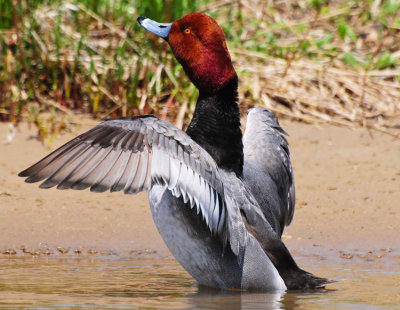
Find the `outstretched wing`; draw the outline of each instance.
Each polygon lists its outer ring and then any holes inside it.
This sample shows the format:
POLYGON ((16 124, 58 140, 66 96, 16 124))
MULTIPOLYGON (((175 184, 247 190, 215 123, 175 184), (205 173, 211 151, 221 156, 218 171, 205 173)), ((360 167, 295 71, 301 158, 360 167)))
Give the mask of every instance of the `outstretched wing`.
POLYGON ((252 190, 253 194, 260 205, 266 218, 275 229, 278 234, 281 235, 285 226, 290 224, 293 217, 295 205, 295 193, 294 178, 289 153, 288 143, 284 136, 287 134, 280 126, 273 112, 262 108, 254 108, 248 111, 246 130, 243 138, 244 150, 244 180, 252 190))
MULTIPOLYGON (((185 202, 190 202, 191 207, 195 206, 202 215, 212 233, 218 234, 225 243, 229 239, 233 252, 238 256, 245 243, 245 235, 241 230, 240 234, 231 227, 227 227, 227 218, 231 217, 236 206, 226 203, 224 191, 223 178, 213 158, 184 132, 169 123, 150 115, 136 117, 107 120, 65 144, 34 165, 21 172, 18 176, 27 177, 27 183, 42 181, 40 188, 49 188, 55 186, 59 189, 73 189, 82 190, 90 187, 91 191, 97 192, 112 191, 123 191, 127 194, 134 194, 141 191, 149 191, 154 184, 162 185, 169 188, 176 197, 182 196, 185 202)), ((242 222, 236 225, 244 227, 242 222)))

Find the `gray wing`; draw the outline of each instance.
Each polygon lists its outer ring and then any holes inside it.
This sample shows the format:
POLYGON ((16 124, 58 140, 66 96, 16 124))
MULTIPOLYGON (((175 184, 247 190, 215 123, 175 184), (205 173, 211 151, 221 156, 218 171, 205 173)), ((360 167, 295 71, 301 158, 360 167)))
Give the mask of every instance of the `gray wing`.
POLYGON ((182 196, 185 202, 189 202, 192 208, 196 206, 212 233, 217 234, 225 243, 229 240, 233 251, 236 255, 240 255, 245 243, 245 231, 236 228, 245 226, 239 219, 231 219, 237 206, 225 201, 223 178, 213 158, 184 132, 170 124, 150 115, 137 117, 117 119, 105 121, 62 146, 29 168, 21 172, 18 176, 27 177, 26 182, 32 183, 45 180, 40 184, 40 188, 49 188, 55 186, 59 189, 73 189, 82 190, 90 187, 91 191, 98 192, 123 190, 127 194, 133 194, 142 191, 149 191, 154 184, 166 186, 177 197, 182 196), (232 222, 228 228, 227 222, 232 222))
POLYGON ((285 226, 290 224, 293 217, 295 205, 295 194, 294 177, 290 160, 290 156, 287 139, 283 136, 287 134, 280 126, 273 112, 262 108, 254 108, 248 111, 246 130, 243 138, 244 150, 244 164, 243 171, 245 183, 248 185, 260 206, 266 218, 278 234, 281 235, 285 226))

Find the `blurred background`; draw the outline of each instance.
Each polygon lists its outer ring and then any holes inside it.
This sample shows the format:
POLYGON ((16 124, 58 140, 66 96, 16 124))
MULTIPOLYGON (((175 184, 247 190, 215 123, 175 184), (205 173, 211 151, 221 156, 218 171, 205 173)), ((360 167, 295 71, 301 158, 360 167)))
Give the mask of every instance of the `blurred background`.
POLYGON ((240 105, 242 112, 254 105, 266 106, 280 116, 308 123, 328 123, 349 127, 364 127, 398 137, 400 132, 400 2, 393 0, 376 0, 332 1, 314 0, 286 1, 258 0, 208 1, 163 0, 151 1, 117 0, 0 0, 0 121, 9 122, 14 126, 26 119, 37 128, 38 136, 43 143, 50 144, 58 134, 76 121, 76 115, 88 114, 98 119, 153 113, 181 127, 185 126, 193 113, 198 92, 186 77, 181 67, 174 58, 167 43, 142 29, 135 20, 141 14, 160 22, 170 22, 192 12, 203 12, 215 18, 225 31, 229 49, 240 80, 240 105))

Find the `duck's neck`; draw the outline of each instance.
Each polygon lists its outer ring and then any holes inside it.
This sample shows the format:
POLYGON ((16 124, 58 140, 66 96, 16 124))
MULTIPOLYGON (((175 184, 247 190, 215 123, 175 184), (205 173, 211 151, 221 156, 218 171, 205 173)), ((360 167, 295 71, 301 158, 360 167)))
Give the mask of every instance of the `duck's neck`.
POLYGON ((242 133, 240 127, 240 114, 238 104, 238 91, 237 93, 238 81, 236 74, 230 81, 217 92, 211 94, 200 91, 200 93, 192 120, 187 130, 187 134, 207 151, 214 159, 220 168, 235 172, 236 174, 241 175, 243 167, 243 154, 242 133))

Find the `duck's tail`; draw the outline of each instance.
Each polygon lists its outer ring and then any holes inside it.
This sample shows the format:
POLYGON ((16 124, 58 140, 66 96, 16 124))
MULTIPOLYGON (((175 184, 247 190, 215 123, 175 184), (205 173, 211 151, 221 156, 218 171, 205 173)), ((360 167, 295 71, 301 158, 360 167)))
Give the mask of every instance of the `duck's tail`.
POLYGON ((298 269, 294 269, 282 271, 281 270, 280 274, 285 283, 288 290, 309 290, 322 289, 328 284, 335 282, 336 281, 329 280, 325 278, 321 278, 314 275, 299 268, 298 269))
POLYGON ((323 288, 328 284, 334 282, 325 278, 321 278, 314 275, 299 268, 288 250, 280 238, 270 230, 261 238, 257 233, 257 229, 248 224, 246 220, 248 230, 249 230, 260 242, 264 251, 278 271, 282 279, 283 279, 288 290, 310 290, 323 288))
POLYGON ((334 282, 327 279, 318 277, 299 268, 289 251, 276 232, 271 227, 266 220, 256 216, 256 212, 250 212, 246 209, 242 209, 242 217, 247 231, 255 237, 260 244, 264 251, 279 273, 285 284, 288 290, 310 290, 323 288, 328 284, 334 282))
POLYGON ((280 275, 284 281, 286 286, 288 290, 311 290, 324 288, 328 284, 334 282, 325 278, 321 278, 314 275, 298 267, 296 263, 288 250, 280 239, 270 240, 264 246, 264 250, 273 263, 277 269, 280 275))

